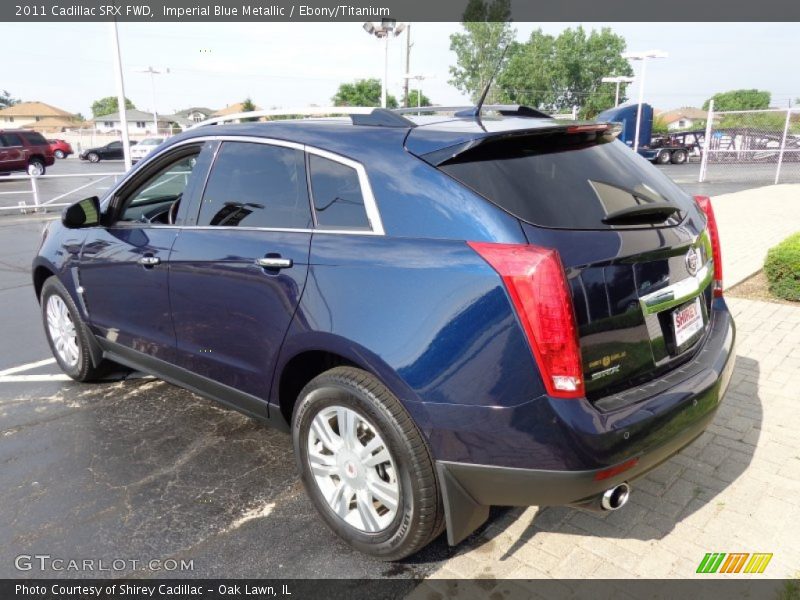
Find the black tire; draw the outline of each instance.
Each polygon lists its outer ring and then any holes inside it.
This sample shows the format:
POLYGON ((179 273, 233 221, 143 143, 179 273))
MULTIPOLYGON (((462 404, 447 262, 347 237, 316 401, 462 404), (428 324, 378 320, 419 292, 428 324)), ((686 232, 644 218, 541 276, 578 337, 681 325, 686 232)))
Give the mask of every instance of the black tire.
POLYGON ((108 373, 112 364, 108 361, 104 361, 96 367, 92 364, 89 347, 91 335, 68 291, 56 277, 52 276, 44 282, 40 296, 40 300, 43 323, 47 339, 54 357, 64 373, 76 381, 85 382, 99 379, 108 373), (61 300, 65 304, 75 330, 79 355, 76 364, 72 365, 68 364, 56 348, 48 323, 48 302, 52 296, 58 296, 61 300))
POLYGON ((672 154, 671 162, 674 164, 682 164, 686 162, 688 157, 687 151, 683 150, 675 150, 672 154))
POLYGON ((94 152, 92 152, 87 155, 87 160, 92 163, 96 163, 100 161, 100 155, 94 152))
POLYGON ((386 561, 398 560, 417 552, 444 531, 444 512, 433 461, 427 446, 418 428, 396 397, 377 378, 362 370, 350 367, 336 367, 318 376, 306 385, 299 395, 292 421, 293 444, 301 479, 310 498, 326 524, 338 535, 357 550, 386 561), (332 406, 345 407, 353 411, 377 430, 392 457, 399 487, 399 501, 395 516, 387 527, 375 533, 368 533, 353 526, 335 513, 322 493, 309 467, 308 442, 312 421, 323 410, 332 406))
POLYGON ((30 159, 27 170, 28 174, 32 175, 36 174, 41 175, 46 175, 46 166, 44 162, 39 158, 34 157, 30 159))
POLYGON ((60 150, 56 150, 54 153, 55 157, 59 159, 64 159, 66 155, 65 155, 64 151, 60 150))
POLYGON ((671 159, 671 154, 669 150, 662 150, 656 155, 655 162, 658 164, 668 164, 671 159))

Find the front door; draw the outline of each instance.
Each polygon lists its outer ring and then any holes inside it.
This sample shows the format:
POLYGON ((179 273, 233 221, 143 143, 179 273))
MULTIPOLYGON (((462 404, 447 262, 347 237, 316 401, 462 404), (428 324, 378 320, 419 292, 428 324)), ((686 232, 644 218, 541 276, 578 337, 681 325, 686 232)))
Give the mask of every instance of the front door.
POLYGON ((288 144, 224 141, 220 147, 201 200, 196 224, 182 229, 174 245, 170 265, 170 296, 177 341, 177 364, 192 371, 266 402, 273 371, 280 347, 302 293, 307 274, 312 222, 307 185, 304 152, 300 146, 288 144))
POLYGON ((196 181, 204 179, 203 166, 207 169, 213 149, 196 144, 174 150, 127 183, 116 193, 104 215, 108 225, 90 229, 82 250, 79 277, 83 290, 91 327, 98 336, 106 340, 166 361, 174 359, 175 335, 170 313, 168 287, 168 268, 171 249, 178 233, 175 221, 189 208, 196 181))

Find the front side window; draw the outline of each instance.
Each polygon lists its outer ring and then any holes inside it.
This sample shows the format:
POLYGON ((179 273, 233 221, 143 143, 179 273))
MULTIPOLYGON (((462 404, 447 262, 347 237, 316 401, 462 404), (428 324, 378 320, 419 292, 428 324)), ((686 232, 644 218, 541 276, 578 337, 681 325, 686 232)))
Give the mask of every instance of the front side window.
POLYGON ((311 186, 315 212, 318 226, 322 228, 341 229, 370 229, 370 223, 366 213, 360 182, 357 171, 351 167, 323 157, 311 154, 309 160, 311 186))
POLYGON ((311 227, 311 220, 304 155, 301 150, 258 143, 240 142, 223 142, 215 161, 203 196, 198 222, 199 226, 237 226, 291 229, 306 229, 311 227))
POLYGON ((190 181, 191 176, 197 164, 197 156, 201 149, 197 148, 190 153, 163 167, 136 189, 126 200, 119 219, 121 221, 161 224, 171 223, 180 201, 190 181))

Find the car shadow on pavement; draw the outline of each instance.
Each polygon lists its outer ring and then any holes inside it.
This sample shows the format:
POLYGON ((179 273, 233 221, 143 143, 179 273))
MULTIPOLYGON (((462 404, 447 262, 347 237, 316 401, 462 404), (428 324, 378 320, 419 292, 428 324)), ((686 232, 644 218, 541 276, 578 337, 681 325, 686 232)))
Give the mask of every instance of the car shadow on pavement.
MULTIPOLYGON (((763 417, 762 403, 758 393, 759 368, 758 361, 737 355, 729 388, 709 428, 686 448, 643 477, 631 482, 632 490, 629 502, 618 511, 597 513, 568 507, 540 507, 531 519, 525 508, 493 509, 488 523, 455 549, 460 554, 473 551, 480 552, 483 545, 490 544, 504 549, 491 552, 500 561, 509 558, 541 532, 565 533, 571 535, 645 540, 661 539, 670 533, 676 525, 713 502, 720 506, 725 504, 716 498, 746 471, 752 460, 760 436, 763 417), (519 521, 529 519, 527 525, 519 521)), ((445 553, 441 538, 426 554, 445 553)))

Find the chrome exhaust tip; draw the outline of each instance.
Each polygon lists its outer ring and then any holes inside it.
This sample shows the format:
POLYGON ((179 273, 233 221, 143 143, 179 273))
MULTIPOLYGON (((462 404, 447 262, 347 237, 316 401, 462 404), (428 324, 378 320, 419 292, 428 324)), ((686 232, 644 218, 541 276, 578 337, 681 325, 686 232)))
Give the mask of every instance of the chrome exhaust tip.
POLYGON ((629 498, 631 489, 629 483, 622 483, 607 490, 602 494, 601 501, 601 506, 604 511, 612 511, 617 510, 626 504, 629 498))

